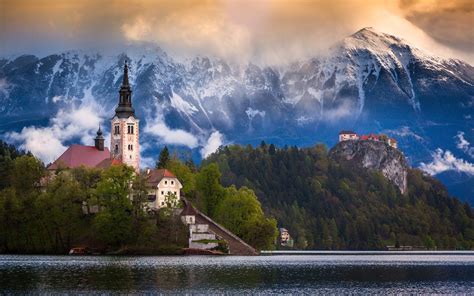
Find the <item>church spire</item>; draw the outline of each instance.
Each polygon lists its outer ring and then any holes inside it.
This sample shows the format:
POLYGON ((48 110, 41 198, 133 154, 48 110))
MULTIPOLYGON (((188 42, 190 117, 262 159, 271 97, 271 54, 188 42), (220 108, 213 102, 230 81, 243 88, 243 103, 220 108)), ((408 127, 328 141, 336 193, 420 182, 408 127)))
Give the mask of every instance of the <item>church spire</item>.
POLYGON ((128 69, 127 59, 125 61, 123 79, 122 84, 119 91, 120 96, 119 97, 119 102, 118 106, 115 110, 116 114, 119 118, 127 118, 134 115, 134 109, 132 106, 131 96, 132 92, 129 82, 128 69))
POLYGON ((104 140, 103 133, 102 133, 100 125, 99 124, 99 129, 98 129, 96 138, 94 139, 95 143, 96 150, 97 149, 101 151, 104 151, 104 140))
POLYGON ((128 71, 128 67, 127 60, 125 60, 124 71, 123 79, 122 83, 122 87, 129 87, 129 82, 128 71))

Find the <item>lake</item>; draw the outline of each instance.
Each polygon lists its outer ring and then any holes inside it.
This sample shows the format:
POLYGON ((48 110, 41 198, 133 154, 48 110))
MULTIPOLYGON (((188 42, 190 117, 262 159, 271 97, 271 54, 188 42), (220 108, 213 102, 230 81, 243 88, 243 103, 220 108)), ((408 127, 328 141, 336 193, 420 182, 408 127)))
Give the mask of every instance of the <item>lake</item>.
POLYGON ((406 253, 401 254, 371 253, 326 253, 317 255, 304 254, 298 255, 287 254, 246 257, 222 256, 138 256, 134 257, 88 256, 79 257, 68 256, 0 255, 0 294, 9 293, 101 293, 212 293, 309 294, 406 294, 429 293, 466 294, 474 293, 474 252, 431 254, 406 253))

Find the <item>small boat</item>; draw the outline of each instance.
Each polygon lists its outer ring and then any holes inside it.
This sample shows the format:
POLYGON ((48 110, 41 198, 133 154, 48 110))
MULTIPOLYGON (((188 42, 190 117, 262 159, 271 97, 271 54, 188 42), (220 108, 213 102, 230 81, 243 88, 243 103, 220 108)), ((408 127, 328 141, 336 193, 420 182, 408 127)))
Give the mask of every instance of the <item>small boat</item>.
POLYGON ((69 252, 69 255, 85 255, 89 254, 88 249, 87 247, 73 247, 75 248, 71 248, 69 252))

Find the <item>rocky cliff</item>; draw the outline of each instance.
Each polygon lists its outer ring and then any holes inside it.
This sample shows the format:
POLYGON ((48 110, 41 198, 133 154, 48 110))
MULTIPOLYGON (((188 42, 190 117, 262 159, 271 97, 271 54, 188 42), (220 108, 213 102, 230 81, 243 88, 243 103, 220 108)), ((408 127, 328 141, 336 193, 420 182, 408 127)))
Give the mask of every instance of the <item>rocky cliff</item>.
POLYGON ((407 172, 408 166, 404 155, 398 150, 391 147, 387 144, 383 142, 351 140, 341 142, 334 146, 330 151, 330 157, 336 160, 343 161, 347 161, 365 168, 379 171, 387 178, 399 188, 402 194, 405 194, 407 189, 407 172))

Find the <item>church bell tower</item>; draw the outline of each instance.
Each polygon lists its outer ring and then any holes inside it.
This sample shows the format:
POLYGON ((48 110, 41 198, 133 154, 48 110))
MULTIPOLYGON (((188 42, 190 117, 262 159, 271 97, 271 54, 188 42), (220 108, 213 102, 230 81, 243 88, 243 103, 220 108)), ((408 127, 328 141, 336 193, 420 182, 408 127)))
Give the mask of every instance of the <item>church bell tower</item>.
POLYGON ((119 102, 118 106, 115 110, 115 115, 111 121, 111 144, 110 148, 111 152, 111 157, 121 161, 121 162, 134 168, 137 173, 139 170, 140 153, 139 140, 139 120, 135 116, 135 111, 133 107, 131 98, 132 92, 129 82, 127 61, 125 61, 124 71, 122 84, 119 91, 119 102))

